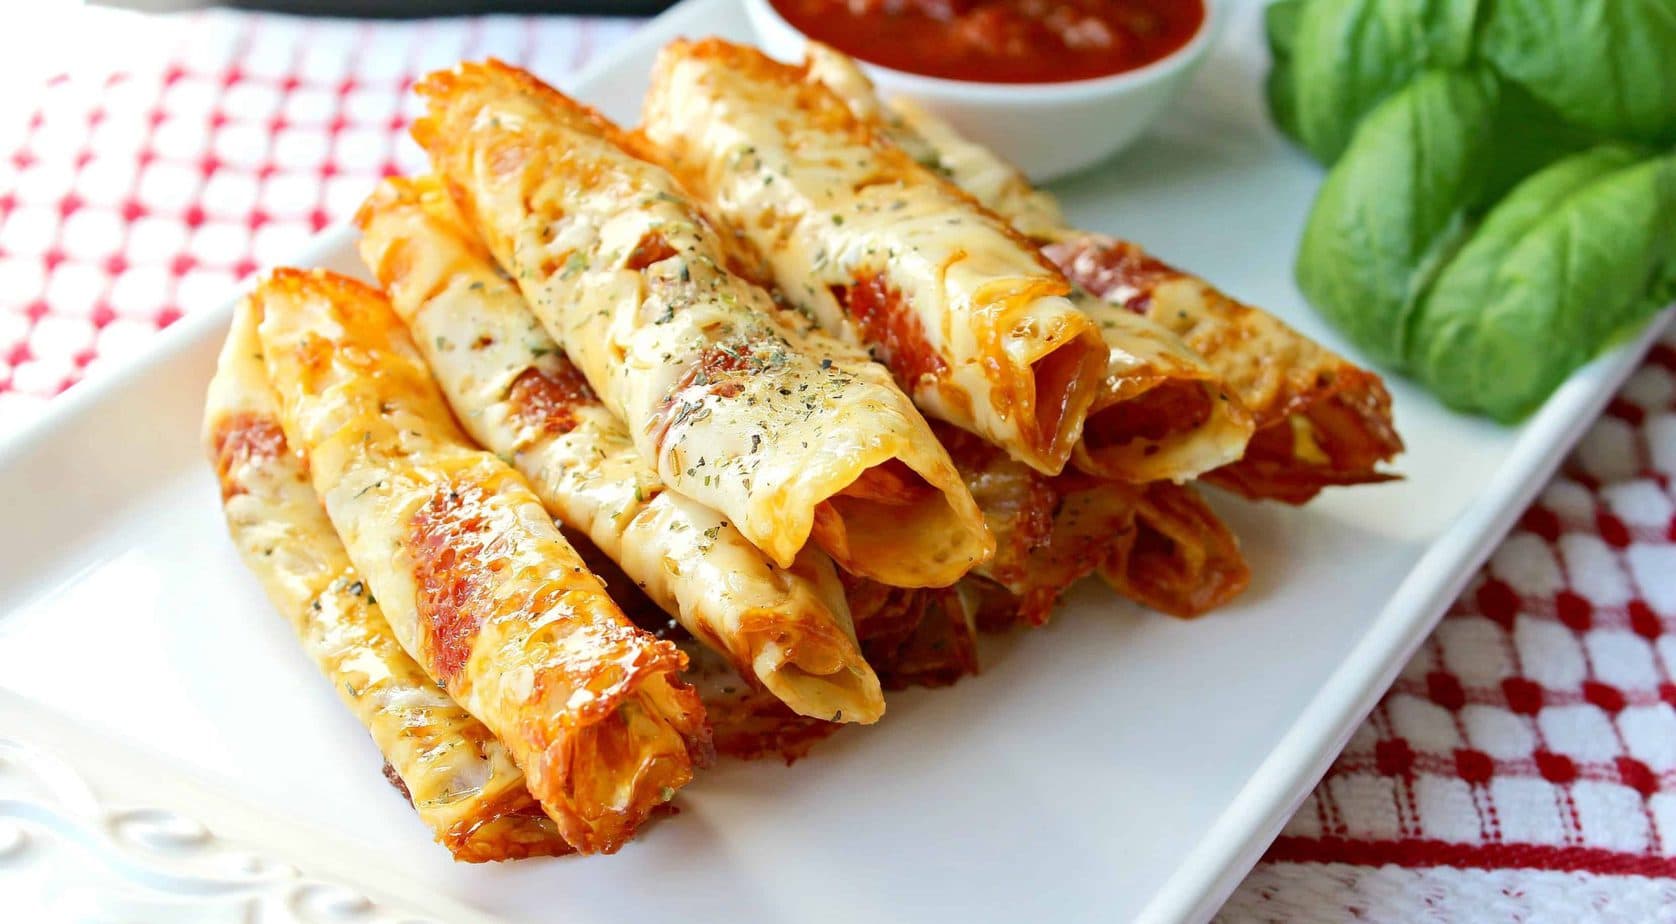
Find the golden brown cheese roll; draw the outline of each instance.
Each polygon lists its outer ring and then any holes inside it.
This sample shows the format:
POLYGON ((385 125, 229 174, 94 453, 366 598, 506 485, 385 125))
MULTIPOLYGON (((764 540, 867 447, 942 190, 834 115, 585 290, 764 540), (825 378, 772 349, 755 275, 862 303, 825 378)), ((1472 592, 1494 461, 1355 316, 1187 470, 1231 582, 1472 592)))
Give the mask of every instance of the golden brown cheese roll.
POLYGON ((739 272, 739 250, 666 170, 640 156, 643 146, 595 113, 518 70, 492 62, 432 74, 418 85, 430 108, 413 130, 468 221, 606 407, 624 422, 637 450, 668 488, 719 512, 781 568, 789 568, 811 538, 844 568, 893 585, 947 586, 989 554, 990 543, 971 499, 919 413, 884 369, 858 350, 819 333, 739 272))
POLYGON ((383 295, 359 283, 322 271, 279 270, 262 282, 248 301, 262 318, 259 335, 287 439, 306 456, 314 486, 359 573, 376 594, 387 621, 402 645, 444 689, 501 740, 526 775, 527 784, 570 844, 582 852, 613 852, 710 757, 708 730, 697 694, 677 677, 686 660, 673 645, 655 639, 630 624, 568 543, 521 475, 461 433, 425 365, 383 295))
POLYGON ((547 508, 567 526, 584 534, 663 610, 677 618, 690 634, 722 653, 736 672, 760 683, 799 714, 837 721, 871 723, 885 708, 877 677, 858 647, 841 586, 829 558, 809 545, 788 569, 775 566, 720 513, 670 490, 635 449, 627 429, 600 401, 581 374, 535 319, 517 288, 505 279, 434 181, 387 180, 360 211, 361 253, 407 326, 459 420, 472 437, 522 471, 547 508))
POLYGON ((205 448, 218 475, 229 532, 244 562, 258 578, 272 603, 291 624, 304 650, 373 739, 421 819, 458 861, 479 862, 569 853, 571 848, 525 787, 524 777, 495 735, 445 694, 398 643, 365 581, 355 569, 316 495, 301 457, 287 444, 263 361, 255 314, 247 303, 238 308, 208 393, 203 435, 205 448))

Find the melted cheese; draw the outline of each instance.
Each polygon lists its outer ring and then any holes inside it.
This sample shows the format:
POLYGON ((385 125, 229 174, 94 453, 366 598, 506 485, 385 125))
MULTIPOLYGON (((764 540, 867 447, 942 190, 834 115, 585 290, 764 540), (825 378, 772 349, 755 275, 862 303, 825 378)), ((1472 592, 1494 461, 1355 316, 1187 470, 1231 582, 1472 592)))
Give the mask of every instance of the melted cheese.
MULTIPOLYGON (((1265 312, 1233 300, 1200 279, 1164 265, 1130 243, 1070 229, 1054 198, 989 150, 966 139, 910 100, 895 99, 883 107, 852 60, 828 48, 811 46, 812 68, 858 112, 871 113, 900 144, 1035 240, 1046 244, 1047 252, 1075 282, 1124 311, 1078 303, 1100 323, 1114 357, 1105 392, 1109 397, 1121 387, 1118 354, 1141 342, 1160 343, 1158 328, 1176 336, 1251 414, 1253 431, 1281 430, 1279 437, 1239 443, 1237 431, 1226 420, 1214 422, 1214 432, 1185 456, 1177 471, 1204 470, 1212 482, 1248 496, 1302 504, 1328 485, 1366 483, 1387 479, 1376 467, 1402 450, 1392 423, 1389 396, 1378 377, 1346 361, 1265 312), (1133 314, 1132 305, 1151 323, 1144 331, 1119 313, 1133 314), (1203 467, 1224 456, 1227 463, 1211 472, 1203 467), (1333 435, 1331 450, 1322 443, 1324 431, 1333 435), (1133 268, 1121 274, 1113 270, 1120 262, 1133 268)), ((1082 446, 1078 464, 1102 470, 1082 446)))
POLYGON ((1158 482, 1144 487, 1135 509, 1135 539, 1118 546, 1098 570, 1103 580, 1120 593, 1142 604, 1177 617, 1192 618, 1223 605, 1245 590, 1252 574, 1235 537, 1192 486, 1158 482))
POLYGON ((248 304, 238 308, 207 401, 204 440, 220 479, 229 531, 247 566, 256 574, 276 608, 289 620, 305 650, 358 720, 367 728, 387 762, 403 782, 417 813, 458 860, 478 862, 567 853, 571 849, 525 788, 523 775, 491 732, 441 691, 398 643, 326 516, 299 456, 285 443, 256 334, 256 320, 248 304))
POLYGON ((588 389, 562 352, 535 320, 515 286, 499 275, 489 255, 477 247, 438 188, 399 180, 386 182, 360 212, 362 255, 388 292, 462 424, 483 446, 513 461, 554 516, 587 536, 688 632, 725 654, 738 674, 756 679, 798 713, 828 720, 871 723, 885 711, 878 680, 861 655, 836 573, 828 557, 807 546, 788 570, 772 565, 724 516, 665 487, 634 447, 627 430, 588 389))
POLYGON ((1101 349, 1096 331, 1067 298, 1071 287, 1018 233, 880 138, 819 83, 750 49, 714 40, 698 43, 675 42, 662 51, 646 103, 644 132, 665 150, 681 179, 704 196, 766 256, 784 296, 829 331, 879 351, 928 414, 984 436, 1041 471, 1056 472, 1064 465, 1098 383, 1101 349), (857 287, 881 285, 907 317, 877 326, 847 296, 857 287), (1064 368, 1042 374, 1054 355, 1064 368), (896 334, 911 327, 911 339, 896 334))
POLYGON ((633 628, 576 554, 521 476, 461 434, 416 351, 382 296, 358 283, 326 273, 278 270, 250 298, 263 317, 259 333, 288 441, 305 453, 314 485, 354 564, 375 593, 397 639, 456 700, 500 738, 526 775, 528 785, 571 845, 584 852, 615 850, 677 788, 691 779, 694 761, 708 758, 702 709, 694 692, 674 677, 685 661, 673 647, 633 628))
MULTIPOLYGON (((1254 426, 1238 400, 1229 400, 1215 369, 1163 325, 1133 313, 1117 312, 1079 287, 1069 296, 1078 309, 1095 322, 1109 352, 1105 374, 1090 412, 1091 418, 1072 455, 1076 467, 1088 473, 1134 483, 1162 480, 1186 480, 1241 458, 1254 426), (1195 394, 1194 403, 1209 410, 1200 421, 1186 420, 1160 434, 1136 433, 1110 443, 1092 438, 1107 431, 1098 416, 1103 412, 1167 419, 1168 409, 1116 408, 1121 403, 1153 404, 1168 395, 1179 401, 1184 392, 1195 394)), ((1052 194, 1034 188, 1022 173, 989 150, 960 136, 952 127, 908 99, 896 99, 882 105, 871 84, 851 59, 828 47, 814 43, 809 50, 811 76, 833 90, 854 114, 876 126, 902 149, 1036 241, 1056 246, 1066 222, 1052 194)))
POLYGON ((1235 461, 1242 457, 1255 427, 1251 414, 1208 363, 1172 334, 1161 334, 1156 324, 1128 309, 1077 291, 1078 306, 1097 324, 1110 351, 1102 391, 1089 415, 1093 426, 1098 426, 1100 415, 1121 405, 1148 401, 1162 385, 1191 389, 1210 410, 1201 424, 1171 428, 1160 436, 1136 435, 1112 445, 1099 444, 1086 433, 1076 446, 1072 461, 1080 471, 1137 484, 1159 480, 1185 481, 1235 461))
MULTIPOLYGON (((1254 425, 1244 408, 1224 390, 1217 371, 1162 325, 1129 312, 1118 312, 1078 287, 1068 297, 1095 324, 1110 353, 1088 423, 1072 457, 1080 471, 1124 481, 1186 480, 1241 458, 1254 425), (1108 443, 1096 443, 1090 434, 1103 432, 1097 416, 1123 402, 1152 402, 1162 398, 1161 385, 1178 397, 1184 391, 1197 392, 1197 403, 1209 410, 1198 423, 1184 423, 1161 434, 1136 434, 1108 443)), ((1019 170, 979 144, 970 143, 946 123, 906 99, 894 99, 885 107, 854 61, 825 45, 810 45, 810 74, 837 93, 851 112, 877 126, 892 141, 1036 241, 1054 241, 1064 227, 1064 217, 1052 195, 1034 187, 1019 170)))
POLYGON ((820 510, 844 509, 842 532, 826 531, 823 546, 844 568, 894 584, 948 584, 989 554, 990 542, 974 506, 919 414, 881 368, 850 348, 810 331, 806 321, 778 308, 766 292, 734 271, 750 264, 666 171, 630 152, 645 148, 602 119, 520 71, 491 63, 433 75, 420 85, 431 111, 413 130, 491 252, 518 285, 536 316, 585 376, 606 408, 624 421, 636 449, 667 487, 722 514, 777 565, 789 569, 811 536, 820 510), (839 508, 836 498, 871 469, 894 461, 904 465, 932 488, 920 500, 889 510, 839 508))
POLYGON ((1007 590, 1017 617, 1029 625, 1044 625, 1060 596, 1077 581, 1090 574, 1134 538, 1134 515, 1140 487, 1120 482, 1096 480, 1073 474, 1051 478, 1033 471, 993 448, 961 434, 944 434, 952 453, 998 541, 997 556, 975 573, 1007 590))
POLYGON ((891 140, 922 165, 940 175, 1033 239, 1045 239, 1067 225, 1057 201, 1051 194, 1034 187, 1022 172, 993 152, 961 136, 949 125, 909 98, 897 97, 884 104, 872 83, 852 58, 823 43, 809 42, 806 52, 809 76, 835 93, 858 118, 879 124, 891 140))
POLYGON ((1251 413, 1256 434, 1240 458, 1207 474, 1207 480, 1253 498, 1269 498, 1297 504, 1308 500, 1326 486, 1375 482, 1389 479, 1377 467, 1401 450, 1402 444, 1392 425, 1389 395, 1379 379, 1303 336, 1272 315, 1227 297, 1206 282, 1160 262, 1132 243, 1084 232, 1065 231, 1047 250, 1071 275, 1101 297, 1101 305, 1090 312, 1102 318, 1145 313, 1147 320, 1181 337, 1251 413))
POLYGON ((1035 626, 1046 622, 1056 601, 1076 581, 1096 572, 1119 594, 1151 608, 1177 616, 1194 616, 1224 604, 1244 590, 1251 574, 1235 537, 1192 487, 1161 481, 1138 486, 1071 473, 1052 478, 1042 476, 964 434, 944 434, 952 453, 998 539, 997 556, 961 585, 981 587, 988 629, 1021 621, 1035 626))

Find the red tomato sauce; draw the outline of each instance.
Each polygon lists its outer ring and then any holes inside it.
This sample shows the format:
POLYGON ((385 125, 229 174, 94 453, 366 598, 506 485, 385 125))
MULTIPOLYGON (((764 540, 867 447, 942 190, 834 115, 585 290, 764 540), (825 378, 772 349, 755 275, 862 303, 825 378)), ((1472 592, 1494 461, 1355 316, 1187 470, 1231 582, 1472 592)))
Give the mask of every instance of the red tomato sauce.
POLYGON ((567 361, 560 365, 557 374, 538 368, 527 369, 513 382, 508 397, 513 418, 521 424, 536 427, 550 435, 561 436, 573 430, 578 423, 575 411, 577 405, 598 400, 577 368, 567 361))
POLYGON ((476 640, 483 614, 494 610, 492 575, 506 564, 491 553, 494 536, 487 517, 488 493, 474 483, 444 485, 413 515, 404 549, 414 562, 417 611, 426 635, 426 647, 432 673, 445 683, 451 683, 464 669, 476 640))
POLYGON ((948 79, 1000 83, 1051 83, 1091 79, 1136 69, 1161 59, 1188 43, 1204 21, 1203 0, 770 0, 783 17, 800 31, 861 60, 903 71, 948 79))
POLYGON ((1121 304, 1130 311, 1145 316, 1150 311, 1154 289, 1165 283, 1184 278, 1184 274, 1129 242, 1090 236, 1082 239, 1050 244, 1043 248, 1043 254, 1073 282, 1097 297, 1121 304))
POLYGON ((939 379, 947 373, 947 364, 927 340, 920 318, 904 301, 900 293, 878 274, 869 274, 848 287, 832 287, 833 295, 860 327, 864 340, 876 350, 878 359, 885 364, 910 393, 926 375, 939 379))
POLYGON ((1176 433, 1189 432, 1208 421, 1215 408, 1202 383, 1178 380, 1165 382, 1135 397, 1089 415, 1084 432, 1087 443, 1092 449, 1103 449, 1141 439, 1158 442, 1176 433))
POLYGON ((218 423, 214 432, 215 461, 224 501, 247 491, 237 478, 237 467, 248 462, 272 460, 288 452, 285 436, 276 421, 246 411, 226 417, 218 423))

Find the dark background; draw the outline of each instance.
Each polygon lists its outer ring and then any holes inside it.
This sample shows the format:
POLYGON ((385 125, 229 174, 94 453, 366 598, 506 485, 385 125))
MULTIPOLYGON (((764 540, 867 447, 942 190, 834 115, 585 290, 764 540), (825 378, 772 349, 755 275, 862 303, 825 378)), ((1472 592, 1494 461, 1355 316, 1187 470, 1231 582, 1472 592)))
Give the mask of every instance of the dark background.
POLYGON ((644 16, 653 14, 670 5, 671 0, 230 0, 226 2, 207 2, 203 0, 97 0, 103 5, 154 11, 182 10, 214 6, 295 13, 301 15, 410 18, 487 13, 533 13, 644 16))

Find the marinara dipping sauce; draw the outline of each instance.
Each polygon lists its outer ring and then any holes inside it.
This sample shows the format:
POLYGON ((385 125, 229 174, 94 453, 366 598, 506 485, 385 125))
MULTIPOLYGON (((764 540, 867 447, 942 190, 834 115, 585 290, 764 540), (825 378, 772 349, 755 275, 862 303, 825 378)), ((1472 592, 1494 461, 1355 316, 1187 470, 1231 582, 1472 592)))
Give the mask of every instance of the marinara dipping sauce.
POLYGON ((785 20, 806 35, 864 61, 910 73, 957 80, 1004 83, 1054 83, 1097 78, 1135 69, 1159 60, 1188 43, 1205 20, 1204 0, 769 0, 785 20))

